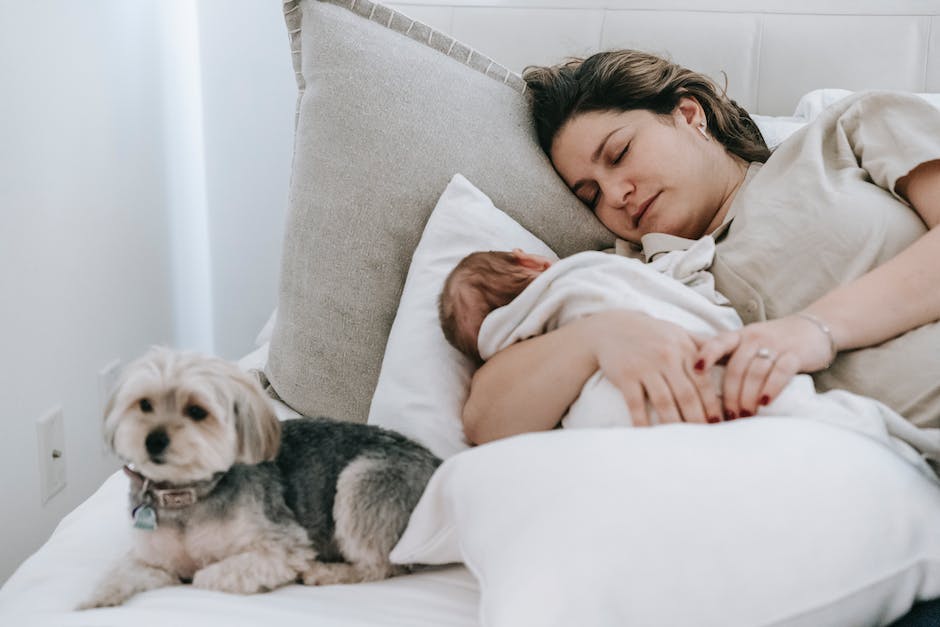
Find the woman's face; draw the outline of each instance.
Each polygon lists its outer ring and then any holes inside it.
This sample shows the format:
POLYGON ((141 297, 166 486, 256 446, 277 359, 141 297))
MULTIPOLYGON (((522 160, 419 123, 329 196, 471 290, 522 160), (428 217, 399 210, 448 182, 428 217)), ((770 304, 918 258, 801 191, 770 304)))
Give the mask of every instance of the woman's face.
POLYGON ((703 118, 700 106, 693 99, 683 99, 669 119, 646 110, 589 112, 578 114, 566 122, 555 136, 550 155, 555 168, 569 187, 595 214, 606 227, 621 238, 638 243, 642 235, 656 231, 698 240, 719 225, 713 223, 725 197, 717 164, 727 155, 720 143, 703 135, 697 126, 703 118))

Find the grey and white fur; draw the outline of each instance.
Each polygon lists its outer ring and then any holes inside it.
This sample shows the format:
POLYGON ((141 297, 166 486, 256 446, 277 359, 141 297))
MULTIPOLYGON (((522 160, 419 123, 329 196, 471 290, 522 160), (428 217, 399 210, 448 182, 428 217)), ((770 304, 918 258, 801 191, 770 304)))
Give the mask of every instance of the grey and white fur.
POLYGON ((404 530, 413 509, 440 460, 422 446, 396 433, 368 425, 338 422, 322 418, 300 418, 280 423, 258 382, 234 364, 217 358, 156 348, 128 366, 105 411, 104 432, 108 445, 134 470, 129 469, 131 514, 148 508, 156 519, 154 529, 134 528, 134 548, 113 569, 81 608, 118 605, 137 592, 188 582, 200 588, 244 594, 267 591, 297 581, 312 585, 374 581, 406 572, 408 568, 391 564, 388 557, 404 530))

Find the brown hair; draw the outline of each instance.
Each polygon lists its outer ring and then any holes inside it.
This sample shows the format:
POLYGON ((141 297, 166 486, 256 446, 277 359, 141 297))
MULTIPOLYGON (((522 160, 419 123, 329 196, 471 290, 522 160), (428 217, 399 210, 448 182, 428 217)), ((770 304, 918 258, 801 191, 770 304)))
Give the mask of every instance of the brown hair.
POLYGON ((524 290, 534 278, 533 274, 524 270, 513 253, 498 251, 482 251, 472 253, 461 260, 446 279, 439 301, 439 317, 443 333, 450 344, 478 363, 482 361, 478 351, 477 340, 480 325, 488 313, 509 303, 524 290))
POLYGON ((705 75, 691 71, 656 55, 634 50, 615 50, 595 54, 585 59, 571 59, 562 64, 546 67, 530 66, 525 69, 523 77, 527 84, 538 140, 545 153, 549 155, 556 134, 569 119, 580 113, 611 110, 624 111, 643 109, 662 115, 672 114, 682 97, 693 97, 702 107, 706 116, 708 132, 731 153, 747 161, 766 162, 770 152, 757 126, 745 110, 732 100, 705 75))

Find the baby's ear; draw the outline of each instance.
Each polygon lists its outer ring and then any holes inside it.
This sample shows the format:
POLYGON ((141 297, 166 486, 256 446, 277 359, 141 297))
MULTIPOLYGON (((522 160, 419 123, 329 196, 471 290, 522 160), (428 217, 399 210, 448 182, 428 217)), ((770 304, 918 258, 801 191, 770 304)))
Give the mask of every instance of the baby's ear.
POLYGON ((235 383, 239 389, 234 399, 235 424, 239 446, 237 461, 242 463, 253 464, 272 460, 276 457, 280 443, 281 425, 274 411, 272 403, 257 381, 247 374, 239 371, 235 383))
POLYGON ((546 270, 552 265, 552 261, 542 256, 529 253, 517 248, 511 251, 518 264, 525 268, 541 272, 546 270))

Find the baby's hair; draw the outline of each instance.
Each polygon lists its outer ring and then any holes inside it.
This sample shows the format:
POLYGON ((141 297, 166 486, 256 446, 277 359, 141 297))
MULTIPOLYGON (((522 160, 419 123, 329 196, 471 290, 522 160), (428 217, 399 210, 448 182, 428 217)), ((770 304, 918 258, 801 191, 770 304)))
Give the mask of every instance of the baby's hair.
POLYGON ((534 278, 532 274, 524 271, 514 253, 499 251, 479 251, 467 255, 455 267, 445 281, 439 300, 439 317, 443 334, 450 344, 478 363, 482 362, 477 345, 478 325, 473 333, 466 333, 467 323, 480 324, 488 313, 511 302, 534 278))

